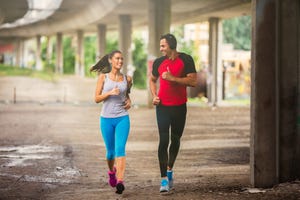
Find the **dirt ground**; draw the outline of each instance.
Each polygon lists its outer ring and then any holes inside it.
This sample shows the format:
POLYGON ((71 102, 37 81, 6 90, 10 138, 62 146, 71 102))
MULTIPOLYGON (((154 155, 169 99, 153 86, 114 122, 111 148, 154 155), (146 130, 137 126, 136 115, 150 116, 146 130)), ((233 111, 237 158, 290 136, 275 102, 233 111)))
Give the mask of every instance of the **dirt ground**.
POLYGON ((99 116, 101 105, 94 104, 92 100, 96 80, 89 80, 71 77, 51 83, 35 79, 20 77, 0 77, 0 199, 62 199, 66 200, 121 199, 172 199, 176 200, 189 199, 202 199, 206 200, 225 199, 300 199, 300 181, 280 184, 268 189, 252 188, 250 182, 249 152, 250 132, 250 112, 249 107, 225 107, 212 108, 207 106, 189 105, 186 128, 182 140, 181 149, 174 167, 174 188, 168 195, 160 195, 159 190, 159 170, 157 156, 158 137, 154 110, 143 105, 146 101, 146 91, 133 90, 132 97, 135 106, 130 110, 131 130, 127 146, 127 162, 125 180, 125 192, 121 195, 115 194, 115 190, 107 184, 107 168, 105 160, 105 150, 99 128, 99 116), (17 87, 17 103, 13 104, 12 90, 17 87))

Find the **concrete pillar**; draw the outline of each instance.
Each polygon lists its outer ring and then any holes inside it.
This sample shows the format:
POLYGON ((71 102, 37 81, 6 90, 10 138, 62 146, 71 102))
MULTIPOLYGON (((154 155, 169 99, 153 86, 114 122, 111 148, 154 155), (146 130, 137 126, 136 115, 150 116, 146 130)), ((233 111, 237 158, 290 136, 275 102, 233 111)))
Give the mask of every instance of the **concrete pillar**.
MULTIPOLYGON (((165 34, 170 32, 171 20, 171 1, 169 0, 148 0, 148 15, 149 17, 148 22, 149 34, 148 55, 148 68, 147 72, 148 76, 147 75, 148 79, 152 70, 152 64, 155 59, 161 55, 159 44, 161 35, 165 34)), ((152 107, 152 96, 148 85, 148 107, 152 107)), ((150 80, 147 80, 147 85, 149 81, 150 80)))
POLYGON ((131 16, 129 15, 119 15, 119 50, 123 52, 124 62, 122 70, 124 74, 127 74, 128 72, 128 67, 131 66, 132 66, 132 50, 131 46, 132 40, 131 36, 132 34, 132 29, 131 16))
POLYGON ((15 58, 15 62, 13 64, 17 66, 22 67, 23 65, 23 55, 24 41, 20 39, 18 39, 16 43, 15 54, 16 55, 15 58))
POLYGON ((35 58, 36 60, 35 69, 40 71, 41 69, 42 71, 43 65, 42 67, 41 51, 41 37, 42 36, 38 35, 36 37, 36 58, 35 58))
POLYGON ((79 76, 84 77, 85 73, 84 66, 84 32, 82 30, 78 30, 77 33, 77 46, 75 60, 75 74, 79 76))
POLYGON ((280 110, 279 115, 279 151, 279 182, 286 182, 300 177, 299 175, 300 157, 295 154, 296 149, 300 146, 300 141, 297 142, 297 137, 299 140, 299 132, 297 132, 297 108, 300 104, 297 104, 297 98, 299 98, 299 93, 298 93, 300 77, 297 73, 300 68, 300 56, 299 58, 300 48, 299 44, 300 38, 300 1, 288 0, 283 1, 276 1, 277 5, 277 12, 278 17, 275 19, 282 19, 277 21, 277 34, 278 32, 277 40, 278 46, 277 57, 277 71, 279 96, 279 106, 280 110))
POLYGON ((61 74, 63 74, 63 46, 62 44, 63 40, 62 42, 63 37, 62 32, 61 34, 60 32, 56 34, 56 65, 55 72, 61 74))
POLYGON ((97 27, 97 32, 98 46, 98 50, 97 54, 96 54, 98 58, 100 58, 105 55, 106 43, 106 32, 107 28, 106 25, 102 24, 99 24, 97 27))
POLYGON ((51 41, 51 36, 47 36, 46 39, 46 61, 47 65, 50 65, 51 64, 51 60, 52 56, 53 48, 51 41))
MULTIPOLYGON (((28 59, 26 57, 28 54, 28 47, 26 47, 26 41, 25 39, 21 39, 20 50, 21 56, 20 65, 23 69, 24 67, 27 68, 29 67, 28 64, 28 59)), ((33 66, 29 66, 31 67, 33 66)))
POLYGON ((223 81, 222 70, 223 70, 222 65, 221 55, 222 39, 222 24, 218 18, 210 18, 209 21, 209 57, 208 55, 209 66, 210 80, 211 80, 208 84, 208 88, 207 92, 208 98, 209 103, 214 106, 218 105, 221 102, 222 98, 223 81))
POLYGON ((254 0, 252 3, 252 27, 252 59, 251 74, 252 78, 251 97, 251 134, 250 163, 251 183, 256 187, 271 187, 275 184, 299 178, 299 170, 300 160, 299 149, 300 143, 299 128, 297 129, 297 107, 299 111, 299 92, 300 44, 300 2, 292 0, 281 1, 275 0, 254 0))

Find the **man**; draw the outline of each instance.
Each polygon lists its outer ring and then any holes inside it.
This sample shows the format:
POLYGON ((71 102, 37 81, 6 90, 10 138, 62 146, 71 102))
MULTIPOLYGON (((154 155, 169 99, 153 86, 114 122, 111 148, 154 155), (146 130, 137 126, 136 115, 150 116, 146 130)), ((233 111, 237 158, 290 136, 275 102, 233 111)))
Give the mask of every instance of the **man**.
POLYGON ((161 176, 161 181, 160 192, 168 192, 173 185, 173 168, 180 146, 180 140, 185 126, 187 107, 186 108, 187 96, 186 86, 196 86, 197 78, 194 61, 191 56, 181 52, 177 52, 176 48, 177 44, 176 38, 171 34, 166 34, 160 37, 160 51, 162 52, 163 56, 155 60, 153 64, 152 72, 149 83, 151 92, 153 96, 153 104, 156 105, 156 114, 159 133, 159 141, 158 154, 161 176), (169 130, 171 127, 171 143, 169 148, 169 139, 170 135, 169 130), (156 84, 159 79, 159 89, 157 92, 157 86, 156 84))

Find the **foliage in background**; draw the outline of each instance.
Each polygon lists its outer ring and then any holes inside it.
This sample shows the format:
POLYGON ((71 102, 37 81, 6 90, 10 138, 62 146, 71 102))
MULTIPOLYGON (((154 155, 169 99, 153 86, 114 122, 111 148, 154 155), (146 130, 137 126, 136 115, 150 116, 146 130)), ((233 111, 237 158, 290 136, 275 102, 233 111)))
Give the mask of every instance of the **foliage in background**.
POLYGON ((52 81, 54 81, 56 76, 54 73, 45 72, 43 71, 38 71, 33 69, 25 68, 21 68, 18 66, 11 66, 0 64, 0 76, 24 76, 38 78, 45 80, 52 81))
MULTIPOLYGON (((84 42, 85 54, 84 59, 85 57, 85 73, 86 77, 96 77, 97 75, 97 73, 91 72, 89 70, 94 64, 100 60, 103 55, 99 57, 98 55, 97 57, 97 40, 96 36, 88 36, 90 37, 86 37, 84 42)), ((113 35, 114 36, 108 36, 106 40, 106 45, 105 54, 107 54, 113 51, 114 50, 118 49, 118 42, 117 38, 113 35)))
POLYGON ((54 73, 55 71, 55 59, 56 51, 55 46, 56 48, 56 41, 55 39, 53 43, 51 43, 51 39, 50 38, 46 38, 46 40, 43 40, 41 44, 41 57, 43 65, 43 70, 47 72, 54 73), (51 52, 49 52, 49 54, 50 58, 47 58, 47 42, 49 42, 50 47, 49 47, 51 52), (50 40, 50 41, 46 41, 49 40, 50 40))
POLYGON ((199 65, 200 67, 200 58, 198 54, 198 47, 196 46, 194 41, 190 40, 188 41, 184 40, 184 25, 179 25, 181 26, 176 26, 172 32, 172 34, 176 37, 177 41, 177 49, 179 52, 183 52, 192 56, 194 60, 196 68, 197 70, 199 65))
POLYGON ((118 39, 113 37, 108 37, 106 41, 106 45, 105 54, 108 54, 115 50, 119 50, 118 43, 118 39))
POLYGON ((64 37, 63 40, 63 73, 66 74, 74 74, 75 72, 75 51, 73 47, 72 46, 72 37, 64 37))
POLYGON ((93 66, 95 64, 98 59, 96 59, 96 55, 97 49, 96 51, 97 45, 97 40, 96 36, 86 36, 84 40, 84 59, 85 73, 86 77, 93 77, 97 74, 96 73, 92 73, 89 71, 92 65, 93 66))
MULTIPOLYGON (((133 41, 135 47, 132 53, 133 59, 133 64, 136 69, 133 76, 134 86, 141 89, 145 89, 147 86, 147 57, 145 44, 141 36, 134 36, 133 41)), ((97 39, 95 35, 91 36, 86 36, 84 40, 84 57, 85 75, 88 77, 94 77, 98 74, 89 72, 90 67, 97 62, 101 58, 98 58, 96 54, 97 50, 97 39)), ((75 70, 75 56, 76 54, 74 46, 72 46, 72 40, 75 38, 69 37, 63 37, 63 54, 64 74, 74 74, 75 70)), ((178 50, 186 53, 192 55, 194 59, 197 67, 198 55, 193 41, 184 41, 184 26, 182 25, 175 29, 173 34, 175 35, 178 41, 178 50)), ((44 71, 49 72, 55 72, 56 46, 56 40, 48 44, 53 46, 51 46, 51 58, 47 62, 47 40, 43 40, 42 45, 42 58, 44 65, 44 71)), ((118 49, 118 33, 112 33, 107 36, 105 54, 109 53, 114 50, 118 49)))
POLYGON ((240 17, 233 18, 231 19, 227 19, 223 21, 223 42, 226 43, 231 43, 233 44, 235 49, 250 50, 251 48, 251 16, 242 16, 240 17))
POLYGON ((133 57, 133 64, 136 69, 135 70, 133 77, 133 82, 135 87, 141 89, 146 89, 147 85, 146 80, 147 82, 147 57, 145 47, 145 45, 142 38, 134 38, 133 40, 135 48, 134 49, 132 53, 133 57))

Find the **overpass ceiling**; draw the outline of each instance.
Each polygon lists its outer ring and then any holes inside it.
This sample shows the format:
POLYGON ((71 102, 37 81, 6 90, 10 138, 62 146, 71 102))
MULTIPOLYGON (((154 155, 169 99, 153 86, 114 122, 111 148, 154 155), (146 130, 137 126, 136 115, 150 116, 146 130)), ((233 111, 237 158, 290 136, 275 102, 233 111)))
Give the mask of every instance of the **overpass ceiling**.
MULTIPOLYGON (((0 28, 0 38, 4 38, 25 37, 32 37, 38 35, 53 35, 58 32, 67 33, 71 33, 79 29, 86 31, 96 31, 97 24, 106 24, 108 30, 117 30, 119 20, 118 16, 122 14, 127 14, 131 15, 133 28, 145 26, 148 24, 148 0, 63 0, 59 9, 52 15, 46 19, 35 23, 14 28, 0 28)), ((251 11, 251 0, 171 0, 172 4, 171 9, 172 14, 171 16, 172 24, 192 23, 204 21, 211 17, 228 18, 244 15, 249 15, 251 11)), ((10 22, 22 17, 28 9, 27 0, 0 0, 0 10, 4 18, 3 22, 10 22), (2 12, 3 9, 7 12, 2 12)))
POLYGON ((28 5, 27 0, 0 0, 0 24, 5 23, 10 23, 18 19, 23 17, 26 13, 28 9, 28 5))

